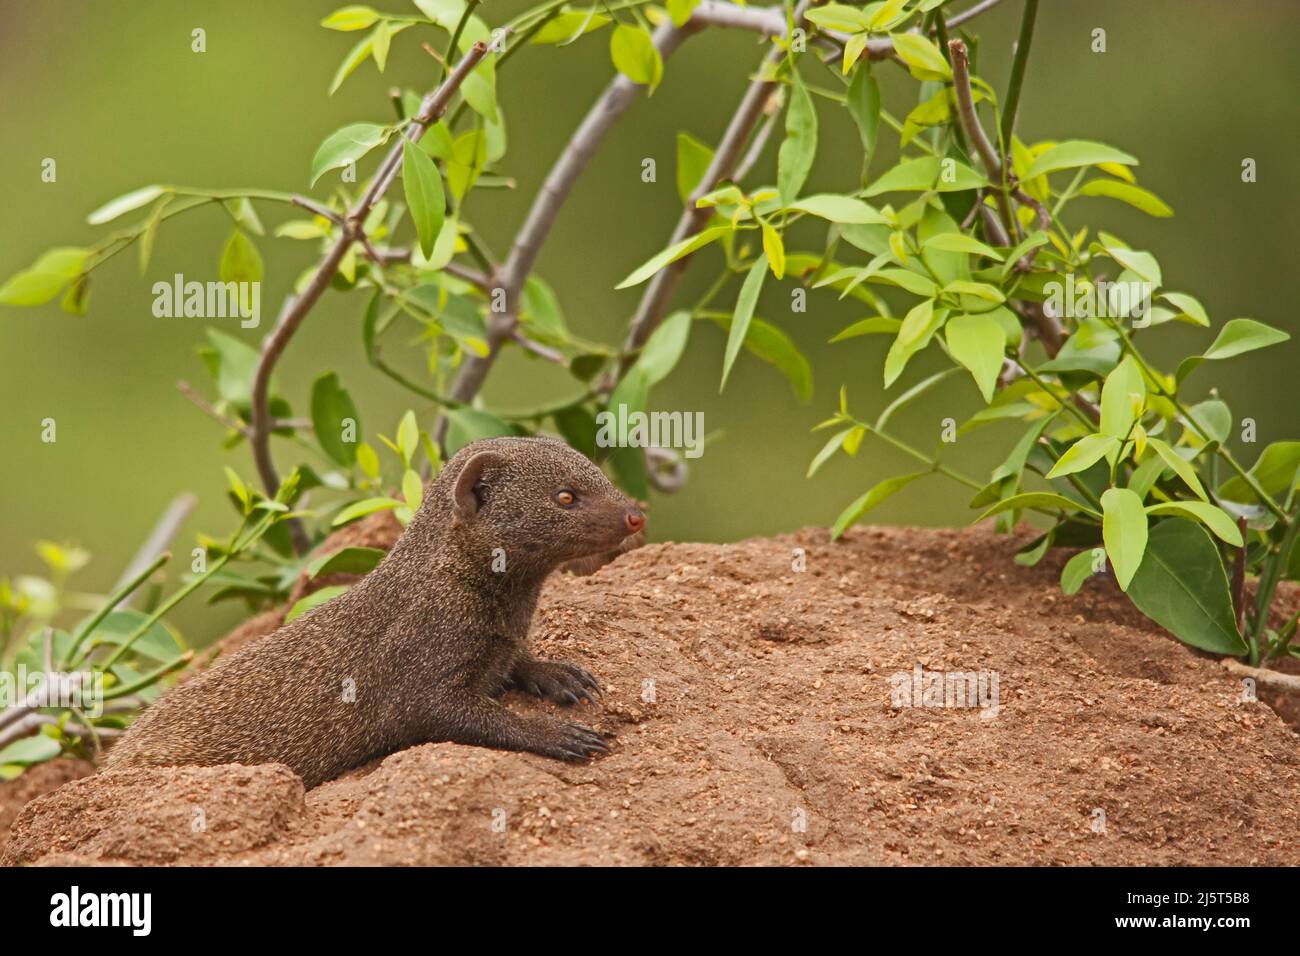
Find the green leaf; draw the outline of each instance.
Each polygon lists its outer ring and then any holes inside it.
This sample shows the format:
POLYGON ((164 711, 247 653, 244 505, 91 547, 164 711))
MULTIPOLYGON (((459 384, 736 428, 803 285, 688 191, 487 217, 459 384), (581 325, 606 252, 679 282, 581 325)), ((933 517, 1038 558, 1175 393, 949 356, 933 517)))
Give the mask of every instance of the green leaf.
POLYGON ((749 326, 754 314, 766 272, 767 265, 765 260, 759 259, 751 266, 740 291, 729 329, 720 387, 720 392, 724 389, 728 376, 747 334, 749 326))
POLYGON ((879 4, 872 4, 874 11, 868 15, 868 30, 875 32, 885 31, 906 17, 904 10, 907 4, 907 0, 887 0, 879 4))
POLYGON ((147 205, 166 191, 161 185, 149 185, 120 196, 104 204, 89 214, 86 221, 91 225, 100 225, 111 221, 129 212, 147 205))
POLYGON ((380 17, 377 11, 367 6, 355 5, 341 8, 335 11, 321 21, 320 25, 325 28, 340 31, 354 31, 368 28, 374 24, 380 17))
POLYGON ((948 320, 945 329, 946 342, 953 358, 970 371, 986 403, 992 400, 998 377, 1002 369, 1006 346, 1006 336, 997 321, 985 315, 959 315, 948 320))
POLYGON ((1021 179, 1027 181, 1058 170, 1109 163, 1124 165, 1138 165, 1138 160, 1129 154, 1101 143, 1078 140, 1061 142, 1048 149, 1036 158, 1021 179))
POLYGON ((1179 364, 1176 373, 1176 381, 1180 383, 1206 360, 1221 360, 1286 341, 1290 338, 1289 334, 1252 319, 1238 318, 1227 322, 1209 349, 1201 355, 1188 357, 1179 364))
POLYGON ((384 72, 391 39, 391 34, 388 22, 381 19, 376 25, 370 36, 371 44, 371 54, 380 73, 384 72))
POLYGON ((1150 533, 1144 558, 1128 589, 1128 596, 1143 614, 1165 628, 1183 642, 1206 651, 1236 656, 1246 653, 1247 648, 1237 628, 1227 577, 1218 549, 1206 531, 1193 522, 1175 518, 1158 522, 1150 533))
POLYGON ((1128 488, 1109 488, 1101 495, 1103 514, 1103 541, 1117 580, 1121 589, 1126 591, 1142 560, 1148 538, 1148 518, 1141 499, 1128 488))
POLYGON ((92 250, 73 247, 59 247, 42 254, 33 265, 11 277, 0 289, 0 303, 18 306, 28 306, 44 304, 59 294, 80 273, 92 250))
POLYGON ((999 501, 976 518, 976 523, 997 514, 1008 511, 1037 510, 1050 513, 1059 509, 1067 513, 1082 512, 1096 518, 1102 517, 1095 510, 1062 495, 1048 492, 1029 492, 1014 495, 999 501))
POLYGON ((1175 501, 1151 506, 1146 509, 1148 514, 1153 515, 1175 514, 1193 518, 1201 522, 1218 537, 1227 543, 1238 548, 1244 546, 1240 530, 1232 517, 1215 505, 1202 501, 1175 501))
POLYGON ((663 73, 663 61, 649 33, 643 27, 620 23, 611 34, 610 53, 615 68, 634 83, 650 86, 651 93, 660 83, 663 73))
POLYGON ((404 500, 412 513, 418 510, 423 500, 423 484, 418 472, 408 468, 403 475, 401 488, 404 500))
POLYGON ((402 506, 405 502, 387 497, 372 497, 352 504, 341 510, 332 521, 331 526, 337 528, 357 519, 376 512, 402 506))
POLYGON ((1207 495, 1192 465, 1165 442, 1156 438, 1148 437, 1148 443, 1165 465, 1169 468, 1202 500, 1208 500, 1207 495))
MULTIPOLYGON (((489 124, 500 124, 500 119, 497 102, 495 65, 496 55, 490 52, 464 79, 461 89, 465 102, 489 124)), ((472 41, 469 37, 469 28, 462 35, 460 43, 463 52, 472 41)), ((471 18, 470 23, 478 22, 475 18, 471 18)))
POLYGON ((44 762, 59 756, 62 750, 60 743, 47 735, 40 733, 34 734, 14 741, 0 750, 0 766, 12 765, 27 766, 44 762))
POLYGON ((939 290, 932 279, 908 269, 888 268, 877 271, 874 275, 869 277, 871 281, 883 282, 900 287, 913 294, 929 298, 937 295, 939 290))
POLYGON ((868 334, 895 334, 901 326, 901 320, 892 317, 874 316, 853 323, 846 327, 828 341, 833 343, 868 334))
POLYGON ((884 223, 888 220, 870 205, 860 200, 845 196, 829 194, 818 194, 794 201, 786 207, 791 210, 802 211, 835 223, 863 224, 884 223))
POLYGON ((1131 355, 1126 355, 1118 365, 1106 377, 1101 393, 1101 417, 1099 429, 1102 434, 1109 435, 1122 441, 1128 434, 1137 417, 1134 411, 1134 396, 1144 403, 1146 396, 1146 388, 1141 370, 1131 355))
POLYGON ((923 243, 923 248, 945 251, 969 253, 984 256, 999 262, 1003 261, 1003 255, 991 247, 967 235, 957 232, 944 232, 933 235, 923 243))
POLYGON ((832 540, 838 540, 847 529, 862 519, 866 513, 915 480, 932 473, 928 471, 924 471, 890 478, 880 482, 850 504, 837 518, 832 529, 832 540))
POLYGON ((165 196, 152 210, 139 240, 138 259, 139 273, 143 276, 151 259, 157 233, 162 221, 163 214, 171 200, 171 196, 165 196))
POLYGON ((418 234, 421 249, 426 257, 431 256, 445 219, 445 198, 440 174, 433 160, 408 139, 403 136, 403 161, 402 170, 405 198, 418 234))
POLYGON ((857 429, 851 427, 839 431, 830 438, 813 458, 806 473, 806 478, 812 478, 817 471, 844 443, 846 438, 857 429))
POLYGON ((1000 304, 1005 301, 1005 295, 995 286, 985 283, 957 279, 950 282, 941 289, 944 293, 973 296, 980 299, 1000 304))
POLYGON ((813 7, 807 10, 805 18, 818 26, 828 30, 835 30, 853 33, 866 31, 868 27, 868 18, 862 10, 842 4, 830 3, 823 6, 813 7))
POLYGON ((358 412, 350 395, 340 384, 336 372, 325 372, 314 381, 311 397, 311 414, 314 433, 323 451, 335 462, 345 467, 351 466, 356 460, 356 441, 348 442, 343 440, 344 423, 349 419, 354 435, 359 434, 361 429, 358 412))
POLYGON ((1286 341, 1290 338, 1289 334, 1258 321, 1246 318, 1235 318, 1226 323, 1213 343, 1203 354, 1203 358, 1210 360, 1221 360, 1286 341))
MULTIPOLYGON (((879 87, 868 65, 864 65, 855 71, 846 94, 846 106, 859 132, 865 154, 864 165, 869 165, 877 143, 881 104, 879 87)), ((816 8, 808 12, 815 12, 816 8)))
POLYGON ((896 338, 886 357, 883 374, 885 388, 890 387, 902 373, 911 357, 928 345, 934 333, 941 328, 948 314, 947 309, 934 309, 934 300, 927 299, 913 307, 904 318, 896 338))
POLYGON ((561 13, 549 20, 529 41, 533 44, 550 44, 563 45, 586 33, 596 30, 611 22, 611 17, 591 11, 570 11, 561 13))
POLYGON ((778 151, 778 163, 777 186, 782 202, 789 204, 797 197, 809 175, 815 157, 818 134, 817 117, 812 97, 797 71, 791 71, 790 97, 785 119, 785 137, 778 151))
POLYGON ((676 183, 679 196, 684 203, 688 201, 690 196, 700 185, 713 159, 715 151, 686 132, 678 132, 677 137, 676 162, 676 183))
POLYGON ((1204 327, 1208 327, 1210 322, 1207 312, 1199 301, 1190 295, 1177 292, 1166 292, 1161 294, 1160 298, 1174 305, 1179 311, 1173 318, 1184 319, 1193 324, 1204 327))
MULTIPOLYGON (((1300 468, 1300 441, 1283 441, 1268 444, 1248 472, 1271 497, 1286 496, 1289 492, 1300 468)), ((1220 496, 1237 502, 1256 503, 1258 499, 1248 483, 1239 476, 1234 476, 1222 484, 1218 492, 1220 496)))
POLYGON ((899 57, 907 64, 913 76, 921 80, 950 80, 952 76, 951 67, 936 45, 927 38, 919 34, 909 33, 900 33, 891 35, 894 48, 899 57))
POLYGON ((704 246, 731 232, 730 226, 717 226, 705 230, 674 244, 656 255, 635 270, 615 287, 620 290, 638 285, 671 263, 693 253, 704 246))
POLYGON ((1118 246, 1109 246, 1105 248, 1109 255, 1127 269, 1133 272, 1140 278, 1145 280, 1158 287, 1162 284, 1162 274, 1158 262, 1153 255, 1148 252, 1130 249, 1118 246))
POLYGON ((1068 596, 1077 593, 1087 579, 1095 573, 1093 569, 1096 561, 1095 549, 1086 549, 1073 556, 1065 565, 1062 570, 1060 580, 1062 592, 1068 596))
POLYGON ((386 141, 391 131, 387 127, 371 123, 355 123, 343 127, 331 134, 321 143, 311 163, 311 186, 315 184, 324 173, 333 169, 345 167, 363 157, 371 150, 386 141))
POLYGON ((874 423, 874 427, 878 432, 883 430, 890 419, 900 410, 913 402, 935 386, 961 370, 956 367, 948 367, 928 377, 904 391, 883 409, 874 423))
POLYGON ((680 27, 684 26, 701 0, 667 0, 666 7, 675 26, 680 27))
POLYGON ((652 386, 667 377, 676 366, 686 348, 692 325, 692 314, 688 311, 683 310, 674 313, 664 320, 648 339, 637 360, 636 365, 644 376, 648 387, 652 386))
POLYGON ((1001 276, 1004 280, 1017 263, 1029 252, 1034 249, 1048 244, 1050 240, 1046 232, 1039 230, 1030 234, 1013 248, 1006 258, 1001 271, 1001 276))
POLYGON ((1121 440, 1109 435, 1093 434, 1085 436, 1074 443, 1059 459, 1046 476, 1049 480, 1085 470, 1110 453, 1119 449, 1121 440))
POLYGON ((253 243, 241 229, 235 228, 223 251, 220 263, 219 274, 222 282, 261 282, 263 275, 263 262, 260 254, 253 243))
POLYGON ((346 592, 350 589, 350 585, 337 585, 322 588, 310 594, 296 602, 285 615, 284 623, 287 624, 346 592))
POLYGON ((258 351, 244 342, 214 328, 210 327, 205 331, 211 344, 212 372, 217 385, 218 392, 222 400, 238 405, 246 405, 250 398, 252 385, 260 355, 258 351))
MULTIPOLYGON (((744 348, 757 357, 775 366, 789 382, 800 401, 807 402, 812 395, 812 376, 811 367, 807 359, 781 329, 758 318, 752 318, 744 340, 744 348)), ((731 326, 723 320, 719 324, 731 326)))
POLYGON ((869 198, 885 192, 898 191, 927 191, 950 192, 963 191, 988 186, 988 181, 981 174, 955 159, 928 156, 904 161, 884 173, 864 191, 863 195, 869 198))
POLYGON ((419 439, 419 427, 414 411, 408 410, 401 419, 396 433, 396 445, 402 457, 404 466, 409 468, 418 449, 419 439))
POLYGON ((1152 216, 1163 218, 1173 216, 1173 210, 1157 196, 1153 193, 1140 187, 1117 180, 1098 178, 1085 183, 1076 194, 1082 196, 1097 196, 1118 199, 1152 216))
POLYGON ((310 577, 317 578, 336 573, 355 574, 365 574, 372 570, 383 560, 387 552, 381 549, 368 547, 346 547, 316 559, 308 564, 307 571, 310 577))
MULTIPOLYGON (((164 662, 170 660, 185 649, 175 632, 160 621, 154 621, 132 645, 129 653, 149 658, 155 661, 164 662)), ((131 608, 123 608, 113 611, 98 624, 91 635, 92 642, 113 645, 121 645, 149 620, 149 615, 131 608)))
POLYGON ((452 143, 451 155, 446 162, 447 187, 458 203, 477 180, 487 162, 487 133, 481 129, 474 129, 460 135, 452 143))

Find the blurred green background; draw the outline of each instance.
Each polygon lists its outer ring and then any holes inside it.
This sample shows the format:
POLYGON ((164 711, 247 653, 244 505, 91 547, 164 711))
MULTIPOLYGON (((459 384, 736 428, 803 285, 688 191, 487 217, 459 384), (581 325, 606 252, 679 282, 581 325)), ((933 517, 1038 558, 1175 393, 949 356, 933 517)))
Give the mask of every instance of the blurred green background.
MULTIPOLYGON (((347 122, 392 120, 386 91, 395 84, 424 90, 437 80, 436 65, 417 45, 446 39, 430 27, 396 36, 385 76, 367 62, 332 99, 325 94, 338 63, 358 37, 318 27, 337 0, 187 0, 183 3, 5 2, 0 49, 0 178, 5 184, 6 228, 0 232, 0 278, 13 274, 51 246, 89 244, 104 234, 83 221, 104 200, 150 182, 305 191, 310 158, 324 136, 347 122), (207 53, 191 53, 191 29, 207 31, 207 53), (57 159, 57 183, 41 182, 41 162, 57 159)), ((1018 125, 1021 137, 1099 139, 1140 156, 1138 179, 1175 207, 1174 219, 1153 220, 1108 199, 1080 199, 1066 220, 1076 227, 1087 220, 1158 254, 1169 287, 1198 295, 1216 325, 1242 314, 1300 333, 1294 310, 1300 203, 1297 175, 1300 6, 1279 2, 1043 2, 1018 125), (1242 158, 1258 161, 1258 183, 1240 182, 1242 158), (1106 29, 1107 53, 1090 52, 1091 31, 1106 29)), ((159 278, 213 276, 230 220, 215 207, 165 223, 146 277, 128 253, 96 272, 88 317, 68 316, 54 303, 36 310, 0 308, 0 574, 40 571, 31 543, 39 537, 78 542, 95 556, 77 582, 84 588, 107 588, 175 492, 194 490, 201 503, 179 539, 188 548, 196 531, 223 535, 233 526, 220 465, 254 476, 246 447, 223 452, 218 428, 176 392, 177 378, 212 392, 195 350, 205 335, 201 320, 153 318, 150 286, 159 278), (40 420, 58 420, 57 444, 40 442, 40 420)), ((824 437, 808 430, 832 409, 842 382, 860 415, 882 408, 883 336, 828 347, 827 338, 866 312, 817 292, 804 315, 789 314, 788 287, 771 283, 758 313, 785 328, 810 357, 816 375, 813 401, 802 406, 772 367, 742 356, 722 397, 717 391, 724 334, 710 324, 698 324, 683 363, 652 396, 655 408, 704 411, 707 431, 726 431, 696 463, 684 492, 651 502, 652 539, 730 540, 830 522, 853 496, 912 463, 869 440, 856 460, 836 458, 811 482, 803 474, 824 437)), ((681 129, 714 144, 763 51, 755 35, 713 29, 690 40, 668 63, 662 87, 633 106, 586 172, 539 259, 539 272, 555 287, 574 331, 617 344, 641 290, 613 291, 620 278, 663 246, 679 211, 674 185, 675 134, 681 129), (658 161, 658 183, 641 182, 645 157, 658 161)), ((563 49, 529 46, 503 70, 498 84, 511 147, 500 171, 519 181, 514 192, 476 192, 466 214, 499 255, 505 251, 551 161, 612 74, 606 30, 563 49)), ((311 379, 335 367, 360 404, 365 435, 389 433, 411 399, 363 363, 358 327, 365 297, 330 292, 316 308, 278 369, 279 389, 305 414, 311 379)), ((1288 387, 1300 346, 1294 343, 1213 369, 1237 416, 1257 419, 1260 443, 1300 435, 1300 413, 1288 387)), ((846 113, 819 99, 821 142, 809 190, 845 188, 858 174, 861 147, 846 113)), ((966 491, 936 479, 914 486, 872 515, 876 523, 960 524, 970 520, 966 491)), ((488 380, 488 399, 514 408, 572 392, 562 371, 511 352, 488 380)), ((267 264, 261 329, 241 331, 232 319, 219 326, 256 346, 297 274, 311 263, 315 245, 267 238, 258 242, 267 264)), ((1022 4, 1007 0, 970 26, 981 39, 978 72, 1003 90, 1022 4)), ((975 408, 977 392, 964 376, 898 420, 897 430, 930 449, 943 417, 961 418, 975 408)), ((980 476, 1005 453, 1015 426, 994 426, 962 439, 950 457, 980 476)), ((239 616, 233 605, 210 611, 195 602, 176 618, 191 640, 210 640, 239 616)), ((887 108, 901 116, 913 105, 917 84, 887 63, 879 67, 887 108)), ((1180 327, 1148 338, 1155 358, 1206 345, 1214 333, 1180 327)), ((716 273, 718 259, 701 257, 689 271, 679 301, 689 301, 716 273)), ((529 4, 487 0, 478 11, 495 26, 529 4)), ((775 138, 751 182, 775 179, 775 138)), ((292 213, 259 203, 268 231, 292 213)), ((285 470, 298 456, 281 443, 276 458, 285 470)), ((406 0, 388 0, 378 8, 405 12, 406 0)), ((928 372, 915 362, 908 383, 928 372)), ((433 409, 416 404, 427 426, 433 409)))

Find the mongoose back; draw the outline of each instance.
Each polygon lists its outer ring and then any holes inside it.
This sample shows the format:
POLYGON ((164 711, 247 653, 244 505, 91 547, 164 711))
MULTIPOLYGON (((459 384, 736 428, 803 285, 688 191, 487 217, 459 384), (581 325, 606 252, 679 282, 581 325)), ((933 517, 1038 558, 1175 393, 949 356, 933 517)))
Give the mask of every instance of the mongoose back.
POLYGON ((495 699, 508 687, 573 705, 600 689, 596 680, 579 665, 535 659, 524 642, 544 578, 563 562, 612 549, 644 526, 644 515, 585 456, 554 438, 481 439, 458 451, 427 491, 418 512, 382 563, 348 591, 246 647, 163 697, 140 717, 108 754, 108 767, 283 763, 299 774, 309 788, 376 757, 422 742, 446 741, 533 753, 569 760, 592 757, 608 749, 600 735, 583 725, 547 716, 523 717, 495 699))

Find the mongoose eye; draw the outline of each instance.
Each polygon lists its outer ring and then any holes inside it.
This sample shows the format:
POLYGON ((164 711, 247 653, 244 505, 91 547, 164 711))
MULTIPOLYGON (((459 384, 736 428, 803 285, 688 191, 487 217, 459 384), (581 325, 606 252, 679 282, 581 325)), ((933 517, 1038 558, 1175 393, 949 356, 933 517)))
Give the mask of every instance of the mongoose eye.
POLYGON ((561 490, 555 494, 555 499, 559 505, 565 508, 571 508, 576 502, 576 497, 575 493, 569 490, 561 490))

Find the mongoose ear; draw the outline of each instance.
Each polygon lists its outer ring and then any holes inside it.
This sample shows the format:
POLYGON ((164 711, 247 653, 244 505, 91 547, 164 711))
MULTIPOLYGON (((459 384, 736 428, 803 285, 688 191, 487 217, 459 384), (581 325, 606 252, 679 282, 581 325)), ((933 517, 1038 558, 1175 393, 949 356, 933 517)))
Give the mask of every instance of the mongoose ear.
POLYGON ((480 452, 469 459, 462 468, 456 480, 453 492, 454 507, 457 517, 463 519, 471 518, 478 512, 479 502, 474 488, 481 480, 485 468, 503 464, 501 456, 492 452, 480 452))

